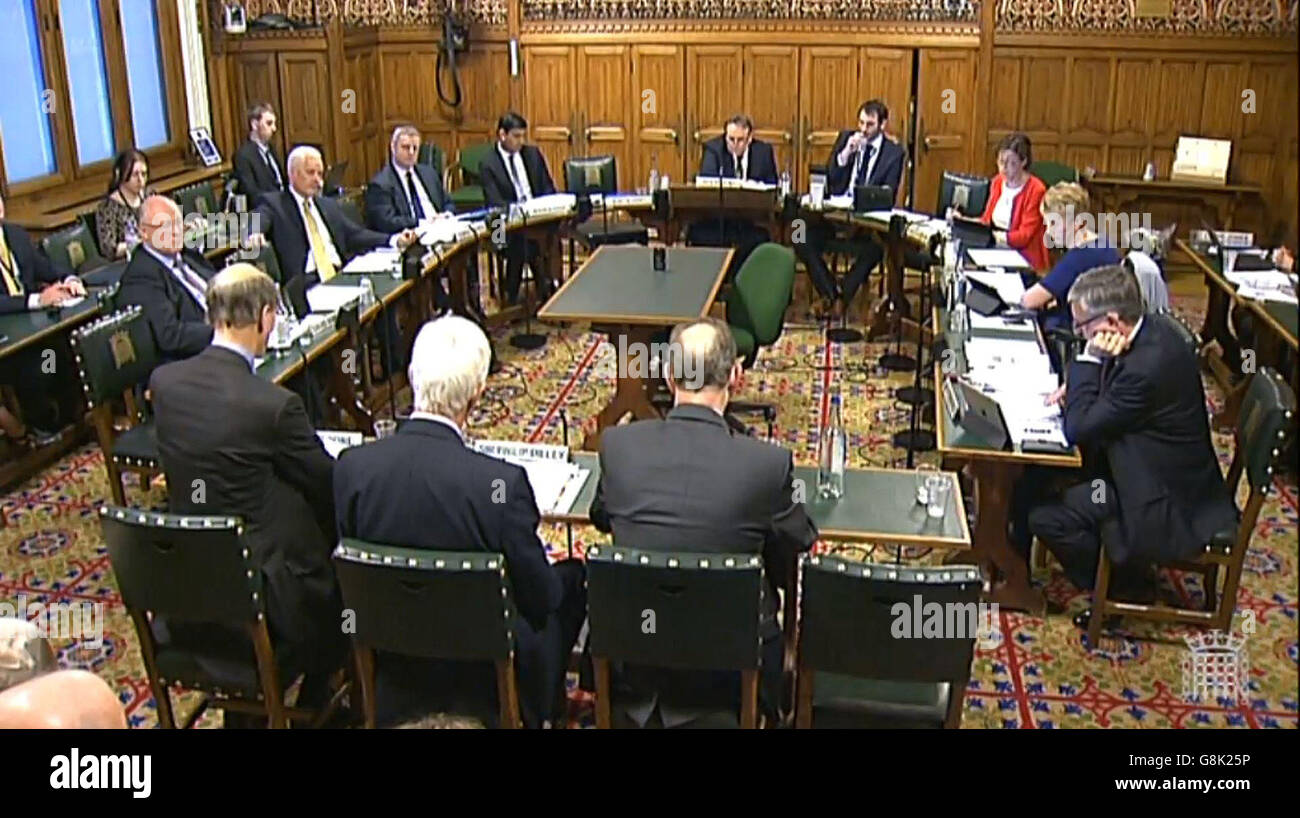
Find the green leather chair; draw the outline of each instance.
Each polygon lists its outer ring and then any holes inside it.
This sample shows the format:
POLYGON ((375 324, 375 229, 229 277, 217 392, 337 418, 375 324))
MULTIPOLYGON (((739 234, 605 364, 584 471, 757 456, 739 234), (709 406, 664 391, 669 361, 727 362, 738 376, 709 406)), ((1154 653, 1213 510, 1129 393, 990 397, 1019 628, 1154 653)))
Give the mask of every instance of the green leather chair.
MULTIPOLYGON (((588 252, 602 245, 627 244, 646 244, 648 240, 648 230, 638 219, 630 218, 617 212, 596 211, 574 227, 573 234, 588 252)), ((577 195, 612 194, 618 191, 616 158, 611 155, 576 157, 567 159, 563 165, 567 191, 577 195)))
POLYGON ((448 166, 444 174, 444 187, 448 192, 458 212, 463 213, 485 207, 485 198, 481 182, 480 166, 482 161, 495 146, 495 140, 466 146, 460 149, 457 160, 448 166))
POLYGON ((977 175, 965 174, 945 170, 942 174, 938 201, 936 206, 935 215, 941 218, 945 217, 949 206, 956 200, 960 198, 959 191, 965 190, 966 203, 962 212, 969 216, 976 217, 981 216, 987 204, 992 181, 987 177, 977 175))
POLYGON ((106 547, 124 606, 134 622, 149 683, 156 702, 160 725, 168 730, 178 727, 168 689, 175 686, 199 691, 204 695, 179 727, 190 728, 210 705, 228 711, 264 716, 270 728, 285 728, 292 719, 318 725, 326 720, 347 691, 341 688, 329 705, 318 712, 285 706, 283 692, 294 680, 278 662, 267 625, 263 576, 253 563, 241 519, 223 516, 186 516, 105 505, 99 512, 106 547), (161 641, 150 618, 166 617, 168 638, 161 641))
POLYGON ((1104 538, 1098 569, 1088 630, 1089 646, 1096 649, 1107 616, 1123 615, 1163 622, 1200 626, 1228 633, 1231 629, 1243 565, 1264 499, 1272 491, 1273 476, 1293 425, 1297 400, 1286 382, 1274 369, 1264 367, 1253 376, 1239 410, 1235 432, 1235 450, 1226 478, 1229 495, 1235 498, 1240 480, 1244 475, 1250 491, 1236 526, 1216 533, 1196 560, 1162 563, 1168 567, 1202 575, 1205 602, 1200 610, 1120 602, 1108 598, 1112 568, 1104 538), (1217 587, 1220 569, 1225 573, 1222 591, 1217 587))
POLYGON ((804 553, 800 559, 800 621, 797 668, 796 727, 960 727, 964 692, 969 684, 979 600, 983 583, 980 570, 973 566, 915 567, 864 563, 804 553), (945 610, 967 611, 968 615, 951 617, 961 628, 940 638, 895 638, 895 604, 905 603, 910 620, 917 595, 927 604, 938 603, 945 610))
POLYGON ((151 329, 140 306, 133 305, 75 329, 71 334, 71 344, 89 411, 89 416, 103 454, 113 500, 117 505, 126 506, 122 475, 123 471, 140 474, 142 484, 161 472, 155 428, 142 401, 137 400, 136 387, 145 383, 160 360, 151 329), (121 432, 114 426, 114 403, 120 399, 125 405, 127 428, 121 432))
POLYGON ((1077 183, 1079 178, 1077 169, 1065 164, 1049 160, 1037 160, 1029 168, 1030 173, 1040 179, 1046 187, 1050 188, 1058 182, 1068 182, 1077 183))
POLYGON ((188 215, 195 213, 205 216, 219 212, 215 191, 211 182, 205 181, 189 185, 175 191, 172 196, 180 206, 183 214, 188 215))
MULTIPOLYGON (((744 367, 752 367, 761 348, 772 345, 781 335, 786 310, 790 304, 795 273, 795 257, 791 248, 769 241, 755 248, 738 273, 726 305, 726 315, 744 367)), ((761 414, 766 422, 770 440, 776 416, 775 404, 741 401, 736 400, 729 403, 727 412, 729 416, 754 413, 761 414)))
MULTIPOLYGON (((757 728, 758 686, 761 661, 760 636, 761 596, 764 583, 762 558, 755 554, 654 552, 595 545, 587 550, 590 643, 596 678, 596 716, 598 728, 612 727, 614 707, 618 706, 611 681, 611 662, 624 662, 647 667, 702 671, 739 671, 741 676, 741 701, 739 710, 716 714, 730 727, 757 728), (644 632, 646 609, 654 611, 654 636, 644 632)), ((700 702, 705 712, 712 712, 718 702, 700 702)))
POLYGON ((422 141, 417 157, 417 163, 430 167, 441 177, 444 171, 445 161, 444 151, 438 143, 431 141, 422 141))
POLYGON ((108 263, 100 254, 94 234, 83 222, 78 223, 51 234, 41 240, 41 248, 56 265, 64 265, 70 270, 79 274, 100 268, 108 263))
POLYGON ((499 727, 521 727, 512 632, 516 615, 506 574, 504 554, 421 550, 374 544, 345 537, 334 552, 333 559, 345 607, 355 613, 356 629, 352 639, 366 727, 374 728, 376 719, 375 650, 413 657, 492 662, 496 668, 499 727))

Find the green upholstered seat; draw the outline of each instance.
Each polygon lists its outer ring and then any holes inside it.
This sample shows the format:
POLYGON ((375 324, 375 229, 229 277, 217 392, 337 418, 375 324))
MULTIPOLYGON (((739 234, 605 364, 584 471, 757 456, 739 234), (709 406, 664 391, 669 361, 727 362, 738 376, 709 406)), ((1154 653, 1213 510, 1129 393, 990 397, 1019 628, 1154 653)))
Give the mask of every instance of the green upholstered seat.
POLYGON ((432 168, 440 178, 444 170, 445 160, 444 151, 438 143, 431 141, 422 141, 417 157, 417 162, 432 168))
POLYGON ((458 212, 464 212, 481 208, 485 206, 484 192, 481 183, 480 165, 483 159, 494 146, 495 142, 485 142, 465 146, 460 149, 457 162, 448 168, 448 179, 443 179, 458 212), (453 188, 451 184, 452 171, 460 169, 461 183, 453 188))
POLYGON ((479 660, 495 662, 498 670, 498 701, 502 725, 519 725, 512 630, 516 616, 506 572, 505 556, 498 553, 441 551, 405 548, 344 539, 334 553, 334 563, 345 607, 355 612, 356 630, 351 637, 364 669, 361 680, 363 704, 367 726, 374 726, 376 706, 372 653, 377 650, 406 656, 467 661, 479 660))
POLYGON ((727 319, 737 340, 738 352, 743 356, 746 366, 752 365, 758 348, 772 345, 780 336, 783 326, 785 312, 791 300, 795 269, 795 256, 790 248, 769 241, 754 249, 737 275, 735 285, 727 302, 727 319), (743 341, 747 349, 741 352, 742 336, 750 336, 743 341))
POLYGON ((54 262, 76 273, 88 272, 104 266, 107 262, 100 254, 94 235, 84 223, 78 223, 49 235, 42 239, 41 246, 46 255, 54 262))
POLYGON ((180 206, 183 214, 188 215, 194 213, 206 215, 218 212, 218 207, 214 188, 210 181, 203 181, 178 189, 173 193, 173 197, 180 206))
POLYGON ((1078 172, 1076 168, 1068 165, 1050 160, 1037 160, 1030 166, 1029 172, 1040 179, 1046 187, 1050 188, 1059 182, 1078 183, 1078 172))

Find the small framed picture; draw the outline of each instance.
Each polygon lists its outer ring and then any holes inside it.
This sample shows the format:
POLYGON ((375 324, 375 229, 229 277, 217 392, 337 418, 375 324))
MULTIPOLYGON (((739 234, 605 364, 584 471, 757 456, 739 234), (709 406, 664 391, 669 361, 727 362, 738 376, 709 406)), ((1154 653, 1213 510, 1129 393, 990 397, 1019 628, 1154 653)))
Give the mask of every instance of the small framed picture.
POLYGON ((221 156, 211 137, 207 128, 199 127, 190 130, 191 141, 196 151, 206 167, 210 167, 220 164, 222 160, 221 156))

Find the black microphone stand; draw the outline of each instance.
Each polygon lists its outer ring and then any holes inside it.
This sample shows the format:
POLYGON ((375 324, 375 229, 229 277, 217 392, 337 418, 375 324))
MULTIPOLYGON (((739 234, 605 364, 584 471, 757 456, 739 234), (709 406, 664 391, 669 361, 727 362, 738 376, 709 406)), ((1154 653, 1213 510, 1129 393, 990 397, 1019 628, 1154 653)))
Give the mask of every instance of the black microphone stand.
MULTIPOLYGON (((525 328, 523 332, 512 335, 509 340, 510 344, 517 348, 527 350, 535 350, 545 345, 547 339, 544 334, 532 332, 531 320, 535 307, 536 295, 542 273, 538 270, 533 270, 533 287, 527 298, 525 313, 525 328)), ((520 211, 523 222, 520 229, 527 231, 527 216, 521 204, 520 211)), ((525 248, 524 259, 528 258, 526 233, 524 243, 525 248)))
MULTIPOLYGON (((895 348, 894 352, 883 354, 878 360, 878 366, 889 371, 908 371, 919 368, 919 361, 908 355, 902 353, 903 317, 902 304, 894 300, 895 296, 891 293, 888 297, 894 313, 894 322, 895 348)), ((890 220, 889 234, 890 242, 900 244, 906 241, 906 219, 900 215, 893 215, 890 220)), ((897 260, 900 265, 905 265, 901 251, 897 260)), ((905 269, 900 272, 900 278, 905 278, 905 269)), ((904 296, 901 291, 897 296, 901 300, 904 296)), ((924 271, 922 271, 922 279, 924 282, 924 271)))

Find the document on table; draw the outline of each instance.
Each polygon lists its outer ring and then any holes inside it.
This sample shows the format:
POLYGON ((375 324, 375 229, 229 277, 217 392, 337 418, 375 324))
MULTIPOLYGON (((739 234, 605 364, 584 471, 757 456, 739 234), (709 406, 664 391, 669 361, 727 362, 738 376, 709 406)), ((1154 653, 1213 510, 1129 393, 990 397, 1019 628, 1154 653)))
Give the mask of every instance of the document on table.
POLYGON ((969 248, 966 252, 974 264, 981 267, 996 267, 1018 269, 1030 269, 1031 265, 1018 250, 1007 248, 969 248))
POLYGON ((582 490, 591 471, 568 461, 568 447, 543 444, 528 444, 510 441, 475 441, 472 447, 477 451, 519 465, 525 470, 540 513, 545 514, 565 513, 571 508, 582 490))
POLYGON ((321 441, 326 451, 332 458, 337 459, 343 450, 355 446, 361 445, 363 441, 363 436, 361 432, 356 432, 337 430, 317 430, 316 434, 321 441))
POLYGON ((421 222, 416 229, 420 242, 425 246, 430 246, 436 243, 445 244, 454 243, 464 237, 474 235, 474 230, 470 225, 452 218, 429 220, 421 222))
POLYGON ((400 254, 396 249, 388 247, 380 247, 352 258, 343 268, 341 272, 352 274, 365 274, 390 273, 400 258, 400 254))
POLYGON ((352 286, 319 284, 306 291, 306 296, 312 313, 329 313, 336 312, 351 303, 360 299, 364 290, 359 286, 352 286))
POLYGON ((1224 275, 1230 282, 1238 286, 1238 295, 1259 300, 1268 300, 1297 303, 1296 285, 1291 276, 1282 271, 1274 270, 1272 271, 1253 271, 1229 272, 1224 275))
POLYGON ((1026 289, 1023 280, 1018 273, 1001 273, 986 271, 972 270, 965 273, 968 278, 975 280, 994 288, 1002 300, 1008 305, 1014 307, 1019 305, 1026 289))
POLYGON ((1059 387, 1056 376, 1050 373, 1027 374, 1017 370, 976 373, 968 373, 967 380, 999 404, 1013 443, 1018 446, 1026 439, 1067 445, 1059 405, 1046 403, 1047 398, 1059 387))
POLYGON ((1020 379, 1038 377, 1042 375, 1052 376, 1050 359, 1039 347, 1036 339, 1023 339, 987 338, 975 337, 966 342, 964 350, 971 376, 987 380, 986 370, 999 373, 993 377, 1004 376, 1020 379))
POLYGON ((537 197, 526 200, 520 207, 527 217, 532 218, 559 213, 568 213, 576 208, 576 195, 567 193, 557 193, 537 197))
MULTIPOLYGON (((827 210, 851 210, 853 206, 853 199, 852 195, 841 195, 839 196, 830 196, 823 199, 822 209, 827 210)), ((812 200, 810 194, 804 194, 801 198, 801 206, 810 208, 812 200)))
POLYGON ((909 224, 929 221, 931 217, 925 214, 917 213, 901 208, 894 208, 886 210, 869 211, 863 214, 865 217, 887 222, 894 216, 902 216, 909 224))
POLYGON ((1033 338, 1036 330, 1036 324, 1032 316, 1023 314, 1018 320, 1014 321, 1005 318, 1001 315, 984 316, 973 311, 968 312, 972 331, 988 331, 992 330, 1022 334, 1029 338, 1033 338))

